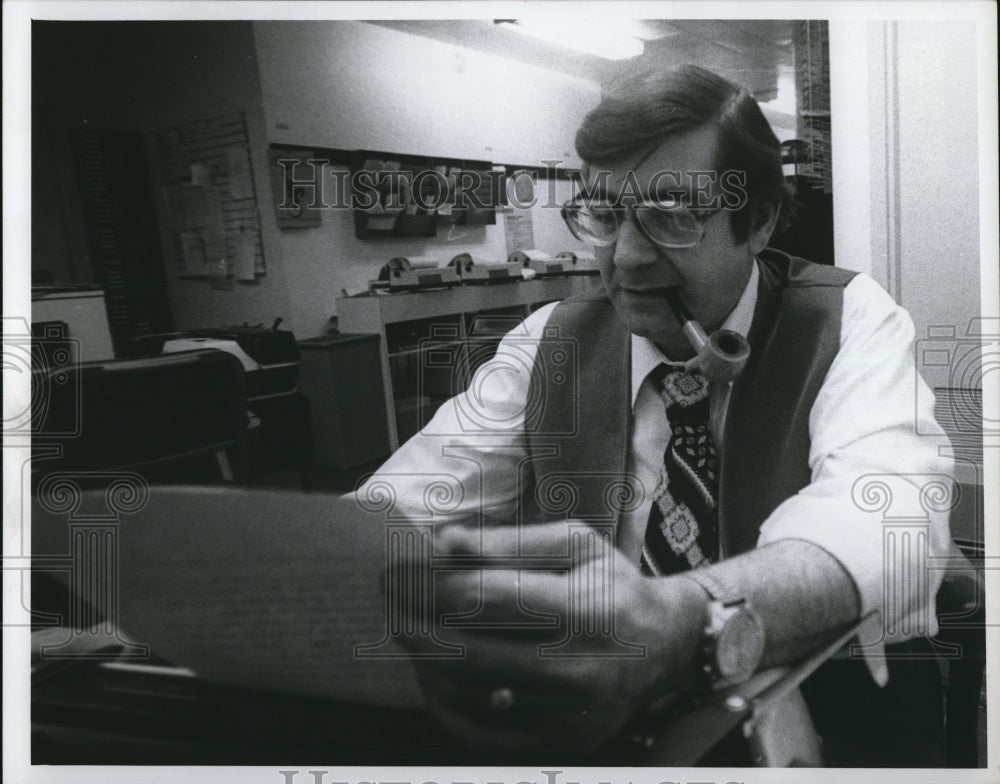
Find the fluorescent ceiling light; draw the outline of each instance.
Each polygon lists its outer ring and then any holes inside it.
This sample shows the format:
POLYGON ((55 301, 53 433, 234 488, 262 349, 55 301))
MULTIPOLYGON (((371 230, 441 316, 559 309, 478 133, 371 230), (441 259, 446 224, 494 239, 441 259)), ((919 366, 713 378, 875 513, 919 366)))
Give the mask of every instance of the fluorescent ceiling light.
POLYGON ((643 41, 625 33, 612 29, 602 24, 584 19, 568 19, 563 16, 557 19, 531 18, 512 20, 496 20, 496 24, 546 42, 595 55, 609 60, 620 60, 642 55, 644 48, 643 41))

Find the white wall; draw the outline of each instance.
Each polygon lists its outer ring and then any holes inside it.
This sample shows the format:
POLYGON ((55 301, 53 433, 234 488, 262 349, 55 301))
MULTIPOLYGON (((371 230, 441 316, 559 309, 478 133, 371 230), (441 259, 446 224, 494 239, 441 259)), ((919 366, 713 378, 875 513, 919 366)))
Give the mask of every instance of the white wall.
MULTIPOLYGON (((926 337, 930 326, 951 326, 962 336, 970 320, 981 313, 980 268, 979 93, 979 80, 977 28, 973 21, 830 21, 835 237, 838 265, 870 273, 913 315, 918 338, 926 337)), ((948 385, 948 377, 927 379, 934 385, 948 385)), ((982 220, 995 220, 995 215, 982 215, 982 220)))
MULTIPOLYGON (((915 326, 914 362, 932 389, 982 390, 985 422, 996 421, 996 362, 990 364, 997 333, 996 112, 995 27, 981 21, 931 21, 843 21, 830 23, 835 240, 838 264, 871 274, 912 316, 915 326)), ((973 421, 966 393, 936 393, 965 438, 973 421)), ((983 467, 959 458, 955 476, 964 483, 991 484, 982 478, 983 467)), ((984 450, 986 475, 998 476, 994 450, 984 450)), ((989 445, 996 427, 984 430, 989 445)))
MULTIPOLYGON (((913 312, 918 336, 926 336, 928 327, 951 324, 963 336, 971 318, 979 315, 981 308, 979 281, 980 269, 978 111, 995 111, 995 107, 978 107, 976 30, 974 23, 898 22, 896 49, 899 111, 899 256, 891 261, 897 266, 896 283, 901 303, 913 312)), ((981 219, 996 221, 996 214, 981 219)))
POLYGON ((345 149, 365 149, 457 158, 487 159, 493 162, 537 166, 549 156, 579 166, 571 143, 582 116, 599 101, 598 86, 588 81, 465 48, 361 22, 348 21, 286 22, 254 22, 268 135, 271 142, 345 149))
MULTIPOLYGON (((539 166, 544 159, 563 160, 568 168, 580 165, 571 141, 584 114, 599 101, 599 89, 594 83, 464 48, 373 25, 353 21, 303 23, 269 21, 253 23, 268 140, 304 148, 365 149, 415 155, 483 159, 499 163, 539 166)), ((499 260, 507 257, 503 213, 492 226, 439 228, 436 238, 396 240, 356 239, 350 210, 324 209, 317 228, 280 229, 281 251, 290 298, 290 310, 299 338, 323 333, 342 289, 360 289, 377 276, 381 265, 395 255, 436 255, 449 258, 464 251, 499 260)), ((557 208, 543 207, 548 198, 539 184, 539 205, 531 210, 537 247, 550 253, 584 248, 564 227, 557 208)), ((569 198, 567 182, 559 182, 557 201, 569 198)), ((271 211, 273 205, 260 195, 263 210, 271 211)))

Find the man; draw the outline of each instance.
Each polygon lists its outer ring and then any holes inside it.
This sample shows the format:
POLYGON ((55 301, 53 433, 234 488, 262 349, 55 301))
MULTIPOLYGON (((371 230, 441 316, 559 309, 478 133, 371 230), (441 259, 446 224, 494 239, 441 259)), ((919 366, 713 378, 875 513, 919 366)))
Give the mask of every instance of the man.
MULTIPOLYGON (((925 720, 937 695, 905 681, 915 676, 925 688, 937 680, 933 661, 920 676, 905 675, 882 655, 883 645, 934 629, 933 598, 939 575, 885 591, 884 574, 926 569, 913 552, 884 559, 882 518, 861 495, 874 476, 892 495, 895 510, 926 518, 920 499, 923 482, 951 473, 932 442, 915 434, 935 429, 931 409, 916 407, 911 320, 871 279, 764 250, 780 215, 784 194, 779 144, 757 105, 745 91, 700 68, 641 76, 604 99, 584 120, 575 142, 584 165, 580 196, 563 210, 573 234, 595 244, 603 285, 599 290, 541 309, 508 335, 466 391, 444 405, 423 431, 397 451, 358 494, 391 485, 399 513, 436 520, 435 554, 571 555, 570 586, 588 574, 593 591, 613 591, 613 630, 587 636, 586 656, 544 655, 533 621, 549 613, 571 628, 605 599, 567 603, 567 574, 546 569, 458 569, 437 575, 432 614, 473 613, 477 624, 454 624, 450 634, 467 647, 460 662, 414 659, 432 710, 456 733, 475 742, 557 745, 571 736, 598 745, 668 695, 711 690, 762 668, 795 661, 825 645, 866 615, 872 619, 862 636, 868 659, 830 663, 807 696, 829 764, 933 765, 939 729, 925 720), (748 338, 750 361, 735 382, 688 373, 699 364, 667 299, 676 295, 710 334, 721 327, 748 338), (615 548, 572 555, 567 518, 609 532, 615 548), (736 646, 722 654, 721 647, 737 619, 745 623, 736 646), (854 732, 838 733, 839 710, 851 716, 854 732), (692 437, 686 466, 670 454, 685 450, 684 433, 692 437), (725 674, 719 656, 741 659, 725 674)), ((927 546, 931 556, 948 552, 947 512, 931 510, 927 546)), ((405 640, 415 654, 428 654, 427 636, 405 640)))

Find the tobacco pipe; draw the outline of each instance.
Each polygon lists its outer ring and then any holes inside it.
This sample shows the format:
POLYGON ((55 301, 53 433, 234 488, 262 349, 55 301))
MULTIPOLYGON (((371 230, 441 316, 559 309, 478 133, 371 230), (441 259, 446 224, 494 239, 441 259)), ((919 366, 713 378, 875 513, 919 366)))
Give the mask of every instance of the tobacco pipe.
POLYGON ((695 357, 687 363, 688 370, 697 370, 712 383, 727 383, 739 376, 745 366, 750 354, 750 347, 745 337, 734 331, 725 329, 717 329, 710 337, 684 304, 676 289, 668 289, 665 295, 668 304, 681 325, 683 333, 696 353, 695 357))

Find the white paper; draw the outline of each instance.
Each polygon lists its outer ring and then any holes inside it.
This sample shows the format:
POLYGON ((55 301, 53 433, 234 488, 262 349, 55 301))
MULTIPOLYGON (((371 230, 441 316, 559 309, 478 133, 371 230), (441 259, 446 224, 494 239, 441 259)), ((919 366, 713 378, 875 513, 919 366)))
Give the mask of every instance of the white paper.
POLYGON ((189 272, 203 272, 205 265, 205 252, 204 243, 200 232, 194 231, 185 231, 181 233, 181 242, 183 258, 182 270, 189 272))
POLYGON ((212 185, 211 167, 207 164, 192 164, 190 167, 191 182, 192 186, 201 187, 206 187, 212 185))
MULTIPOLYGON (((411 665, 394 642, 382 647, 388 627, 381 585, 386 549, 385 516, 362 512, 353 501, 333 499, 329 496, 202 487, 180 488, 152 487, 148 504, 139 512, 121 515, 117 535, 119 612, 114 620, 130 642, 148 645, 153 653, 212 682, 370 704, 414 708, 423 704, 411 665), (391 656, 357 656, 355 645, 376 652, 391 656)), ((65 554, 70 540, 67 515, 47 513, 37 504, 33 514, 33 543, 36 554, 65 554)))
POLYGON ((252 234, 241 232, 232 237, 233 255, 232 264, 236 278, 240 280, 251 281, 255 280, 255 245, 252 234))
POLYGON ((255 196, 249 165, 248 149, 242 144, 228 148, 227 153, 227 158, 229 177, 229 194, 231 199, 249 199, 255 196))

